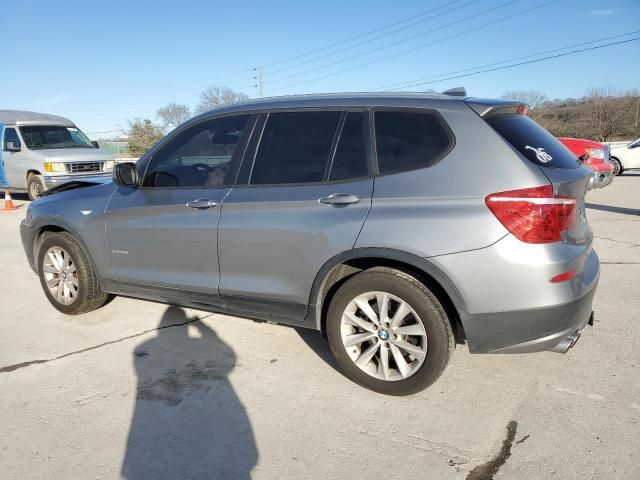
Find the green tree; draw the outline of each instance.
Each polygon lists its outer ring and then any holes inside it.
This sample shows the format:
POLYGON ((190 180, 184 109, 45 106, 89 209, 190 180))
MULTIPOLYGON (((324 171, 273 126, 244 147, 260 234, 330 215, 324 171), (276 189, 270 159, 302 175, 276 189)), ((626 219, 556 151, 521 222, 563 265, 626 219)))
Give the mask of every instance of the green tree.
POLYGON ((163 129, 159 126, 154 124, 151 120, 136 118, 135 120, 129 121, 128 138, 129 151, 133 155, 139 157, 147 150, 163 137, 163 129))

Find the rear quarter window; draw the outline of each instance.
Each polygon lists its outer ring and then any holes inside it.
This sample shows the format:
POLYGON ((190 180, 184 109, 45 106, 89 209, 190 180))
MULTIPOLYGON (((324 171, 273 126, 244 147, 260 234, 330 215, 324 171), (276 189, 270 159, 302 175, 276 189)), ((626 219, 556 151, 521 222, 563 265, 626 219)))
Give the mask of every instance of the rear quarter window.
POLYGON ((374 112, 376 146, 379 174, 389 174, 431 167, 441 160, 449 151, 453 145, 453 138, 444 121, 436 112, 390 111, 383 110, 374 112))
POLYGON ((526 115, 518 114, 496 114, 486 119, 487 123, 497 131, 506 141, 531 162, 542 167, 572 169, 581 167, 575 155, 550 133, 526 115))

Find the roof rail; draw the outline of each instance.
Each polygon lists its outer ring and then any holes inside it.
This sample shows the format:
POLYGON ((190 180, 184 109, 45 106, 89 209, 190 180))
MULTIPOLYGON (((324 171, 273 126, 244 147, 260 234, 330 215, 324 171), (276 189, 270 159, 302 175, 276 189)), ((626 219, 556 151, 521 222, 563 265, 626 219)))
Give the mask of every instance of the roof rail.
POLYGON ((449 89, 443 92, 441 94, 453 96, 466 97, 467 95, 466 89, 463 87, 457 87, 455 88, 449 89))

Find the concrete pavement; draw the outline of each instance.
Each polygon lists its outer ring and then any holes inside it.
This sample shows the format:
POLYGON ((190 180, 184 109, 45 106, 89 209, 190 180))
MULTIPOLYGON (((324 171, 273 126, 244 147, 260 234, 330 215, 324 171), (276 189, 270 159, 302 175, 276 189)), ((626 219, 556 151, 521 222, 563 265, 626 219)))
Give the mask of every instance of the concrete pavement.
POLYGON ((119 297, 100 310, 78 317, 66 317, 49 306, 37 279, 25 262, 17 227, 26 209, 0 213, 0 263, 4 272, 0 298, 0 478, 5 479, 228 479, 330 479, 365 478, 440 479, 489 478, 527 479, 640 478, 640 241, 640 174, 624 174, 605 189, 588 193, 588 215, 596 235, 596 247, 602 262, 600 286, 595 299, 596 323, 566 355, 543 353, 524 355, 472 355, 460 344, 442 378, 428 390, 408 398, 386 397, 363 389, 339 374, 324 341, 315 333, 119 297))

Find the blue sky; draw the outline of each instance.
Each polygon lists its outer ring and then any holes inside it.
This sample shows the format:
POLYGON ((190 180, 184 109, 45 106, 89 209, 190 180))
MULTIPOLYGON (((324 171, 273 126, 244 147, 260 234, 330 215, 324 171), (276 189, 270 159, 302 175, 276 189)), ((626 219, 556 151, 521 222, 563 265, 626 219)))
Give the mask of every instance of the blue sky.
MULTIPOLYGON (((550 0, 406 0, 402 2, 328 0, 309 2, 275 0, 234 2, 140 0, 92 2, 69 0, 61 2, 23 0, 5 3, 0 9, 0 50, 3 66, 0 72, 0 108, 27 109, 68 116, 93 138, 115 135, 111 132, 136 117, 156 118, 156 109, 172 101, 196 106, 199 92, 209 85, 225 85, 257 97, 253 67, 264 65, 265 95, 337 91, 367 91, 400 82, 442 74, 620 34, 640 30, 640 4, 639 0, 561 0, 517 16, 522 11, 544 4, 550 0), (377 29, 376 33, 283 63, 279 62, 377 29), (382 30, 387 25, 431 9, 435 11, 382 30), (482 26, 513 14, 509 19, 487 26, 482 26)), ((583 95, 593 85, 640 89, 640 41, 529 65, 414 87, 418 91, 429 88, 442 90, 463 84, 473 96, 497 97, 507 90, 539 89, 552 98, 583 95)), ((622 40, 640 36, 636 34, 609 41, 622 40)))

